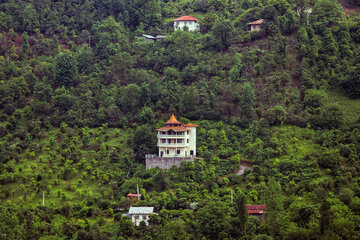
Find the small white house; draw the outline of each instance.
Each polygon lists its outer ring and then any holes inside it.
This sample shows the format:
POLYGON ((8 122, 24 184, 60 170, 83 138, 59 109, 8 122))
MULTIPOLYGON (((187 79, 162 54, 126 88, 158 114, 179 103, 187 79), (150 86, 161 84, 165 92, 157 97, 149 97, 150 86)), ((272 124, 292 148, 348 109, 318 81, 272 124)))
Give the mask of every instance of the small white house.
POLYGON ((174 22, 174 30, 178 30, 179 29, 183 30, 185 26, 190 30, 188 31, 199 31, 200 29, 199 20, 191 16, 183 16, 173 20, 174 22))
POLYGON ((139 226, 141 221, 144 221, 147 226, 149 225, 148 221, 149 219, 149 215, 152 214, 153 214, 154 207, 130 207, 128 215, 132 222, 137 226, 139 226))

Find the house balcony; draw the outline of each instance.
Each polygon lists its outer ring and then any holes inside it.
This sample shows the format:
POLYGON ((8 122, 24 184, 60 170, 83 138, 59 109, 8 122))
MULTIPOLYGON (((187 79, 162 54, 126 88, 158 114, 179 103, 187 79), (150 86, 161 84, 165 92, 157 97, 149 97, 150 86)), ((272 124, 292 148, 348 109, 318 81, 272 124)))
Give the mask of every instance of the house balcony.
POLYGON ((165 135, 161 134, 158 134, 157 137, 160 138, 173 139, 182 138, 180 139, 188 138, 189 135, 169 135, 163 134, 165 135))
POLYGON ((182 148, 180 147, 188 147, 189 145, 189 143, 158 143, 157 146, 160 147, 171 147, 173 148, 178 147, 182 148))

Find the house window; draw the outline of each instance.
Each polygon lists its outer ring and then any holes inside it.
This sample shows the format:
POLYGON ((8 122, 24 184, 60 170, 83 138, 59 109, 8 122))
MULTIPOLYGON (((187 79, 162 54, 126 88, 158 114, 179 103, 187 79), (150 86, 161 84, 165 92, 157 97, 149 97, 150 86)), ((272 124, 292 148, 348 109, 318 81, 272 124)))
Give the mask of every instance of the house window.
POLYGON ((180 154, 181 150, 177 150, 177 154, 180 154))
POLYGON ((169 154, 169 150, 166 150, 166 154, 169 154))
POLYGON ((166 144, 166 139, 162 139, 162 143, 165 144, 166 144))
POLYGON ((182 139, 177 139, 177 143, 182 143, 182 139))
POLYGON ((189 143, 189 139, 187 139, 187 143, 189 143))
POLYGON ((171 139, 168 139, 168 143, 171 144, 171 139))
POLYGON ((190 152, 190 155, 194 155, 194 151, 192 149, 190 152))

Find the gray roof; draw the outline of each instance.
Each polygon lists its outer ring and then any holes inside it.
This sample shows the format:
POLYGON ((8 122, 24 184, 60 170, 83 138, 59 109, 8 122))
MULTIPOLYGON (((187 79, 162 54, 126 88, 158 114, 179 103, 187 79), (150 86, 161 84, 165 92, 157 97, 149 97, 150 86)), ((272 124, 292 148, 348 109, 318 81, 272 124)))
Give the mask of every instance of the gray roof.
POLYGON ((153 211, 154 207, 130 207, 129 212, 130 215, 135 214, 149 214, 153 213, 153 211))
POLYGON ((148 35, 142 34, 143 37, 150 39, 154 39, 156 38, 150 35, 148 35))

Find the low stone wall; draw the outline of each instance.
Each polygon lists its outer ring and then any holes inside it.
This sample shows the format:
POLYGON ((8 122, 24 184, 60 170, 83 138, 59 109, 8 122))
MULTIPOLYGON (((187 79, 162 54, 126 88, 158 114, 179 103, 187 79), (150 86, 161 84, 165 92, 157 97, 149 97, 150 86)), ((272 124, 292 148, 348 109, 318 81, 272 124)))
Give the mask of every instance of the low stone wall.
POLYGON ((173 166, 179 167, 181 162, 186 161, 193 161, 194 159, 194 157, 161 157, 150 155, 146 155, 146 169, 154 168, 158 167, 161 169, 169 169, 173 166))

